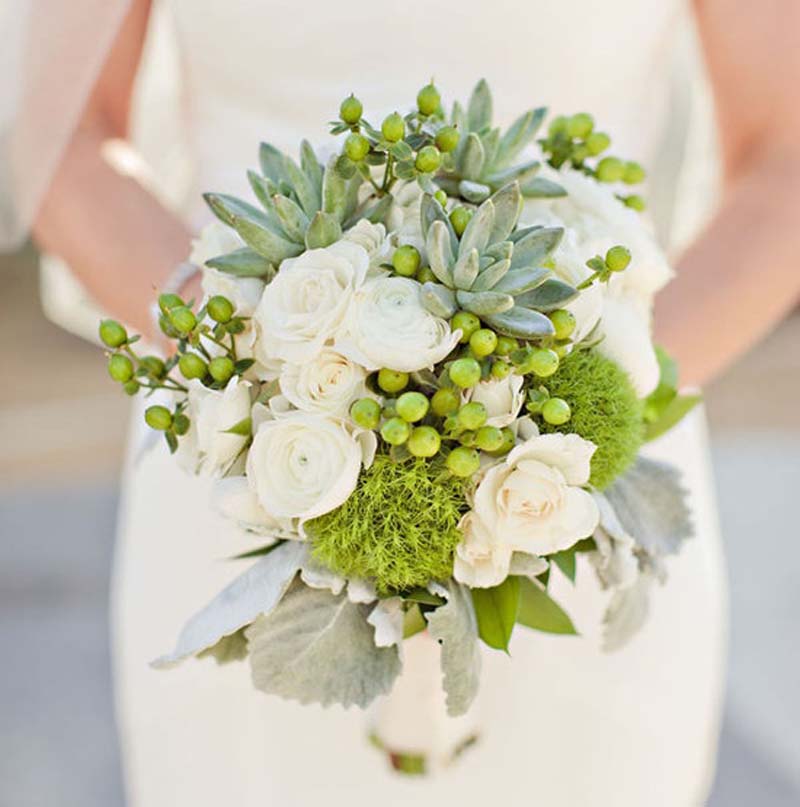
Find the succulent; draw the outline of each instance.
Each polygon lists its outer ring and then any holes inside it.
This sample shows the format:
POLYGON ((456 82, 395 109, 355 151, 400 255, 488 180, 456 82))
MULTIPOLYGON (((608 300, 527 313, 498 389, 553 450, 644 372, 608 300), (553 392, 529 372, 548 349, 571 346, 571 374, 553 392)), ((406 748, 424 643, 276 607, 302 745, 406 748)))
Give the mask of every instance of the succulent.
POLYGON ((535 226, 516 229, 523 201, 519 183, 515 181, 503 186, 477 208, 459 240, 444 209, 433 196, 425 194, 421 207, 422 225, 430 267, 438 282, 423 283, 422 295, 425 306, 436 315, 449 318, 459 309, 471 312, 500 334, 527 339, 554 335, 552 321, 543 313, 560 307, 578 294, 577 289, 552 277, 552 271, 542 265, 562 239, 563 228, 535 226))

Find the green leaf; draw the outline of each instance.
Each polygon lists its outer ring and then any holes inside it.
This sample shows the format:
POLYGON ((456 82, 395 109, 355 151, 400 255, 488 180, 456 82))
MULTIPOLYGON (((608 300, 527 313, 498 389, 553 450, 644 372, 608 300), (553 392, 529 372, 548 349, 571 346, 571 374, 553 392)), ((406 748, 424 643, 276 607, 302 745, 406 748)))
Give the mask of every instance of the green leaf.
POLYGON ((403 600, 419 604, 437 607, 443 605, 446 601, 444 597, 432 593, 425 588, 421 587, 417 587, 408 591, 402 592, 400 595, 403 600))
POLYGON ((167 443, 170 453, 173 454, 177 451, 178 447, 178 438, 172 431, 168 431, 163 434, 167 443))
POLYGON ((274 206, 272 202, 272 196, 279 192, 276 184, 252 170, 248 170, 247 175, 249 183, 254 193, 267 212, 267 216, 274 210, 274 206))
POLYGON ((412 161, 414 157, 413 151, 406 141, 401 140, 401 141, 394 143, 390 148, 390 152, 396 160, 403 161, 412 161))
POLYGON ((702 401, 702 396, 698 394, 691 395, 676 395, 667 405, 663 407, 656 419, 646 424, 645 429, 645 441, 654 440, 675 426, 696 406, 702 401))
POLYGON ((226 429, 221 433, 243 436, 250 436, 252 431, 252 421, 250 417, 246 417, 227 429, 226 429))
POLYGON ((427 623, 418 605, 415 603, 404 613, 403 628, 403 638, 404 640, 424 631, 427 627, 427 623))
POLYGON ((317 190, 312 182, 297 165, 294 161, 287 157, 285 159, 285 169, 298 201, 303 210, 309 218, 314 216, 320 209, 320 194, 317 190))
POLYGON ((324 248, 337 241, 342 237, 342 228, 338 221, 330 214, 320 211, 315 215, 308 228, 305 239, 307 249, 324 248))
POLYGON ((274 208, 284 231, 292 241, 303 243, 306 230, 309 224, 309 218, 301 208, 291 199, 282 195, 275 195, 273 199, 274 208))
POLYGON ((233 252, 214 257, 206 261, 207 266, 237 277, 270 277, 275 273, 272 263, 250 247, 244 247, 233 252))
POLYGON ((503 313, 485 316, 486 324, 505 335, 523 339, 530 339, 545 336, 552 336, 555 331, 552 323, 544 314, 516 305, 511 309, 503 313))
POLYGON ((574 287, 558 279, 550 278, 536 288, 521 295, 517 299, 518 304, 539 311, 548 312, 562 307, 577 297, 579 293, 574 287))
POLYGON ((528 578, 516 578, 519 583, 519 604, 517 620, 520 624, 533 629, 549 633, 576 636, 577 632, 570 618, 566 613, 547 593, 544 588, 528 578))
POLYGON ((488 646, 508 652, 509 643, 518 614, 520 603, 520 577, 509 576, 503 583, 492 588, 472 588, 472 597, 480 637, 488 646))
POLYGON ((471 132, 477 132, 490 127, 493 113, 491 92, 485 79, 481 79, 474 88, 468 103, 467 112, 467 124, 471 132))
POLYGON ((312 185, 318 198, 321 196, 323 175, 322 168, 316 156, 312 147, 308 141, 304 139, 301 143, 301 169, 312 185))
POLYGON ((261 142, 259 149, 259 161, 262 173, 266 177, 270 179, 277 185, 287 180, 285 169, 285 158, 283 153, 269 143, 261 142))
POLYGON ((247 656, 247 643, 243 629, 234 633, 223 637, 213 646, 202 651, 197 654, 198 658, 212 657, 220 665, 235 661, 244 660, 247 656))
POLYGON ((562 186, 544 177, 533 177, 521 183, 521 193, 526 198, 557 198, 566 196, 567 192, 562 186))
POLYGON ((274 542, 236 555, 231 557, 230 560, 236 560, 249 559, 257 557, 261 557, 270 553, 286 542, 283 538, 274 542))
POLYGON ((573 547, 549 556, 549 559, 556 564, 561 571, 571 582, 575 583, 577 565, 576 560, 576 552, 573 547))

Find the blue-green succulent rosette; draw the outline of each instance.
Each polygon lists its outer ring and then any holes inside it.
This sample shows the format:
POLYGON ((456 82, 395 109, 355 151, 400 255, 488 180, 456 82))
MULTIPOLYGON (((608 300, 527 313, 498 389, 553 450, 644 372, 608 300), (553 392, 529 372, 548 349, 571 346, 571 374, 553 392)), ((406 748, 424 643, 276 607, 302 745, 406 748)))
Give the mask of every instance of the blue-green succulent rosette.
POLYGON ((148 407, 144 416, 188 470, 216 477, 212 505, 253 540, 245 571, 185 625, 174 650, 156 663, 161 667, 194 656, 249 660, 257 689, 301 702, 365 706, 390 690, 401 669, 403 642, 424 631, 441 644, 442 683, 450 716, 467 712, 479 686, 479 642, 506 651, 517 623, 540 632, 575 633, 571 619, 548 593, 553 575, 595 574, 609 595, 604 644, 618 648, 642 620, 650 582, 664 580, 667 558, 691 531, 676 471, 640 456, 642 445, 674 425, 697 400, 678 393, 675 366, 651 341, 651 301, 672 273, 642 218, 641 166, 607 154, 611 141, 586 113, 554 118, 544 132, 545 109, 530 109, 504 130, 493 126, 490 89, 481 80, 465 107, 456 102, 447 114, 432 83, 419 91, 415 110, 370 125, 356 97, 345 98, 330 129, 341 147, 325 166, 305 141, 296 160, 262 143, 259 170, 249 173, 252 201, 211 193, 205 198, 216 217, 195 242, 190 259, 202 269, 204 297, 197 306, 173 293, 159 296, 160 328, 176 347, 171 357, 142 356, 122 325, 106 319, 99 332, 110 352, 109 371, 128 393, 159 391, 165 402, 148 407))

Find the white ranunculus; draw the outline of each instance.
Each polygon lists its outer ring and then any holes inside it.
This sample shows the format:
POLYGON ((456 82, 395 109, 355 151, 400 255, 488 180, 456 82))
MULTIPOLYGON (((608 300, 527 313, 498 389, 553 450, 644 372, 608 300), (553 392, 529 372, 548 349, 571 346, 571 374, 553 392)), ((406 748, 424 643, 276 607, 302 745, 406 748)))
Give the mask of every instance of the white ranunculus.
POLYGON ((391 242, 386 233, 386 229, 382 223, 375 224, 365 219, 361 219, 343 235, 343 239, 363 247, 369 258, 370 268, 374 270, 379 268, 382 264, 390 261, 392 250, 391 242))
POLYGON ((334 350, 325 348, 316 357, 304 364, 284 364, 279 379, 281 392, 290 403, 299 410, 346 417, 353 401, 365 395, 366 391, 365 383, 367 374, 363 368, 334 350))
POLYGON ((298 257, 283 261, 275 278, 266 288, 254 316, 259 333, 256 349, 256 356, 266 363, 275 358, 296 363, 302 363, 311 360, 337 335, 345 321, 353 295, 363 284, 369 265, 369 258, 363 247, 342 239, 326 248, 309 250, 298 257))
POLYGON ((354 490, 361 467, 371 465, 376 443, 375 433, 357 431, 341 420, 317 414, 295 411, 261 423, 255 433, 247 458, 247 477, 263 508, 274 518, 296 518, 303 522, 341 506, 354 490))
POLYGON ((464 537, 456 552, 454 575, 459 581, 472 586, 487 587, 499 584, 508 575, 512 555, 514 551, 540 556, 567 549, 578 541, 592 534, 599 521, 598 507, 591 494, 582 488, 589 480, 591 458, 595 448, 594 444, 574 434, 534 435, 513 449, 504 461, 488 468, 483 474, 472 498, 472 509, 462 520, 461 527, 464 537))
POLYGON ((417 248, 424 260, 425 253, 425 241, 422 230, 421 213, 421 206, 424 192, 417 182, 407 182, 393 191, 394 203, 390 210, 387 225, 398 245, 411 245, 417 248))
POLYGON ((408 278, 394 276, 370 279, 355 295, 349 315, 347 328, 336 348, 369 370, 376 370, 384 367, 399 371, 410 372, 431 367, 446 357, 458 342, 460 331, 452 332, 447 321, 434 315, 422 306, 420 296, 421 284, 408 278))
POLYGON ((472 389, 466 396, 467 400, 483 404, 487 412, 487 425, 502 428, 511 424, 517 418, 525 400, 525 395, 522 389, 524 380, 521 375, 513 373, 503 379, 493 379, 481 382, 472 389))
POLYGON ((195 473, 221 474, 228 470, 246 445, 247 437, 242 435, 226 433, 231 427, 251 417, 250 385, 234 375, 223 390, 211 390, 195 379, 189 383, 187 414, 191 423, 189 433, 180 439, 178 459, 184 467, 195 473))
POLYGON ((235 522, 243 528, 276 539, 297 540, 301 538, 292 519, 275 519, 263 509, 245 476, 229 476, 216 481, 212 488, 210 500, 212 508, 225 517, 235 522))

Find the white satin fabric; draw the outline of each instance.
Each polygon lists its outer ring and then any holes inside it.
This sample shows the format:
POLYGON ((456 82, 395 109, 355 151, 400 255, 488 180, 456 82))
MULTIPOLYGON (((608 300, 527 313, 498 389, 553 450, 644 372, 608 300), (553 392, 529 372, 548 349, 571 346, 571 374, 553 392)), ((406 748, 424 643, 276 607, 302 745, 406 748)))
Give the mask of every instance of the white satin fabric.
MULTIPOLYGON (((205 506, 205 481, 186 477, 161 447, 127 468, 115 580, 114 613, 118 706, 130 803, 134 807, 186 805, 399 807, 418 802, 473 807, 511 799, 557 807, 686 807, 703 804, 713 770, 722 688, 725 635, 725 585, 702 414, 697 413, 652 450, 682 467, 693 496, 697 535, 669 566, 670 582, 655 592, 650 622, 628 648, 608 656, 599 651, 600 620, 606 599, 588 567, 580 567, 576 587, 555 576, 556 595, 574 617, 582 637, 554 637, 518 629, 509 657, 487 651, 483 679, 484 737, 456 765, 431 780, 397 778, 365 740, 365 719, 361 712, 302 707, 253 691, 245 664, 218 667, 208 659, 165 672, 152 671, 146 663, 169 647, 185 618, 236 574, 238 566, 224 560, 250 543, 205 506)), ((661 224, 674 221, 671 191, 680 172, 681 147, 688 127, 687 68, 678 46, 687 11, 679 0, 608 0, 600 4, 461 0, 457 5, 387 2, 294 3, 253 0, 169 0, 183 70, 184 124, 195 169, 194 189, 246 193, 245 169, 254 165, 260 138, 290 149, 303 136, 320 143, 342 97, 355 90, 375 123, 396 104, 412 103, 416 89, 433 74, 444 91, 464 97, 478 76, 487 76, 495 93, 498 118, 505 122, 523 108, 548 102, 558 111, 591 110, 615 139, 615 152, 653 166, 652 177, 669 177, 652 192, 661 224)), ((203 218, 200 203, 190 194, 186 214, 198 224, 203 218)), ((132 458, 143 433, 137 421, 133 427, 132 458)))

